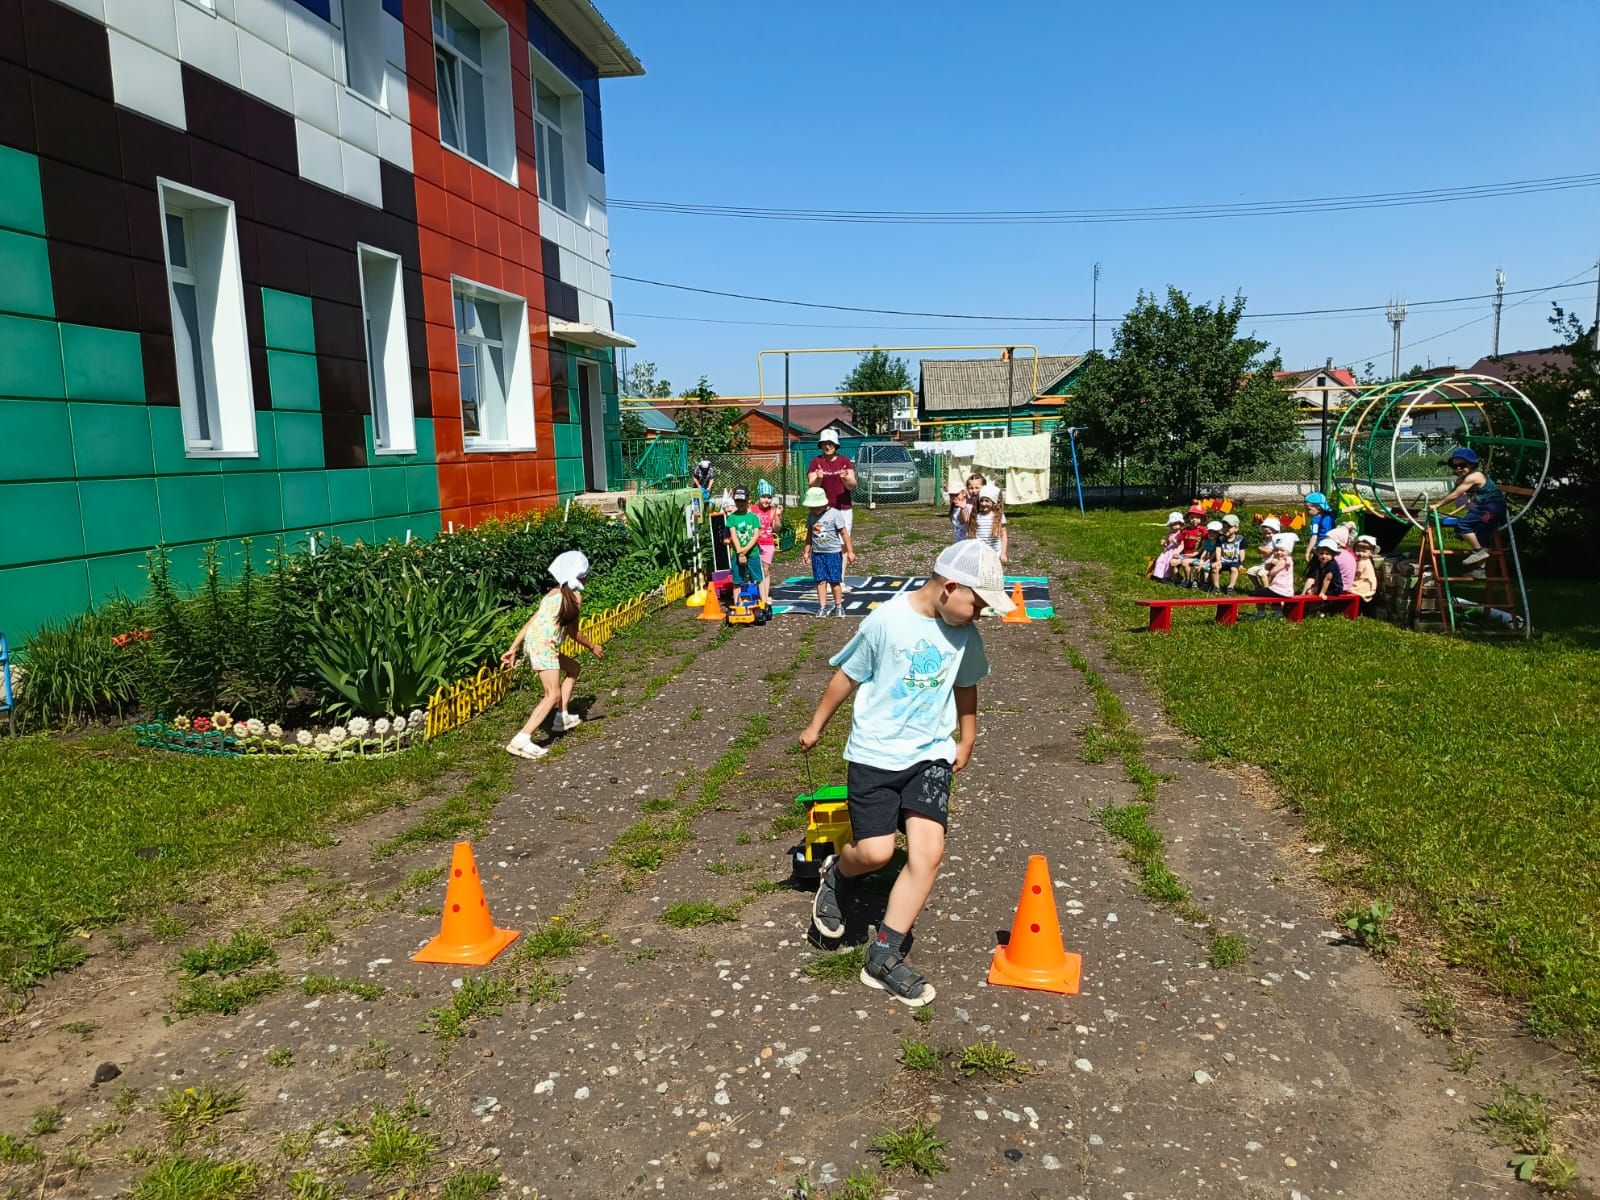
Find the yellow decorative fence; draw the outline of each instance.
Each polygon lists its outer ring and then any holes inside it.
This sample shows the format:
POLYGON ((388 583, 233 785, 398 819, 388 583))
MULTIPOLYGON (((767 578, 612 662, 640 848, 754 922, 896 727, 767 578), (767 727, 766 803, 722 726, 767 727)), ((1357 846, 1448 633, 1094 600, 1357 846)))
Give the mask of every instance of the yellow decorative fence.
MULTIPOLYGON (((426 739, 457 728, 502 700, 509 690, 517 664, 506 667, 483 666, 475 675, 442 688, 430 696, 426 713, 426 739)), ((603 645, 622 629, 686 597, 691 579, 691 572, 681 572, 670 577, 660 586, 602 612, 580 618, 579 630, 591 644, 603 645)), ((563 643, 562 652, 575 657, 582 649, 570 638, 563 643)))

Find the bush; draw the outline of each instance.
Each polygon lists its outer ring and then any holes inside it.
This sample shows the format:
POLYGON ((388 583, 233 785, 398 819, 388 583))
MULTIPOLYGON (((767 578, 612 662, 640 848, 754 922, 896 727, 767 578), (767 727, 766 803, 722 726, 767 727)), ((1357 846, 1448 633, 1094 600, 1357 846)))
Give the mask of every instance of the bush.
POLYGON ((25 668, 25 686, 19 686, 15 699, 18 724, 24 728, 126 715, 136 707, 138 696, 138 661, 143 644, 138 638, 143 626, 138 608, 125 602, 118 602, 98 611, 46 625, 34 634, 18 660, 25 668), (114 640, 133 633, 135 638, 119 646, 114 640))

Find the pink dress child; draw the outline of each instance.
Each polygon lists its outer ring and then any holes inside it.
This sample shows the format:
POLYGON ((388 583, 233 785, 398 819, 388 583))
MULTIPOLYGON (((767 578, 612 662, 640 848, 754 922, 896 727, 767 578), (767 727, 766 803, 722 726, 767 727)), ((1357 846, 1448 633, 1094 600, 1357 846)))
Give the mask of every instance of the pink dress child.
POLYGON ((1149 577, 1159 581, 1167 581, 1170 577, 1171 567, 1180 550, 1179 532, 1183 524, 1182 518, 1177 514, 1169 514, 1168 532, 1162 543, 1161 550, 1151 569, 1149 577))

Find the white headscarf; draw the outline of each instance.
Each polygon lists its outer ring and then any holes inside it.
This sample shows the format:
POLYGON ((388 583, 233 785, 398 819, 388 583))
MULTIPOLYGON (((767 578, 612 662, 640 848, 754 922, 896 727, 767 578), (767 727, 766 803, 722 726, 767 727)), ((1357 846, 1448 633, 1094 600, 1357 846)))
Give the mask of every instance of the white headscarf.
POLYGON ((558 584, 568 587, 575 591, 582 591, 584 584, 582 578, 588 574, 590 567, 589 559, 580 551, 570 550, 559 554, 550 564, 549 572, 558 584))

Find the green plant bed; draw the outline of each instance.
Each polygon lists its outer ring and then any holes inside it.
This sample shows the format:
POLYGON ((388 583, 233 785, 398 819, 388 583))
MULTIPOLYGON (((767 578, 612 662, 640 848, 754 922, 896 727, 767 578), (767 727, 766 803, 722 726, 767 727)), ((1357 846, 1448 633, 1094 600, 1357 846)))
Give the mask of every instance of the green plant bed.
POLYGON ((1447 962, 1479 971, 1506 994, 1525 1002, 1533 1031, 1571 1042, 1600 1062, 1600 958, 1595 949, 1594 916, 1600 909, 1600 723, 1594 719, 1600 620, 1580 585, 1533 580, 1528 583, 1535 634, 1526 644, 1409 632, 1380 621, 1242 622, 1232 628, 1201 619, 1175 622, 1171 635, 1147 636, 1134 599, 1160 593, 1142 572, 1160 540, 1164 512, 1094 512, 1085 518, 1052 505, 1011 515, 1018 539, 1037 539, 1080 567, 1065 585, 1098 613, 1113 657, 1142 673, 1176 722, 1214 754, 1261 765, 1304 815, 1309 836, 1330 845, 1324 868, 1335 882, 1370 900, 1396 902, 1425 918, 1447 962))

